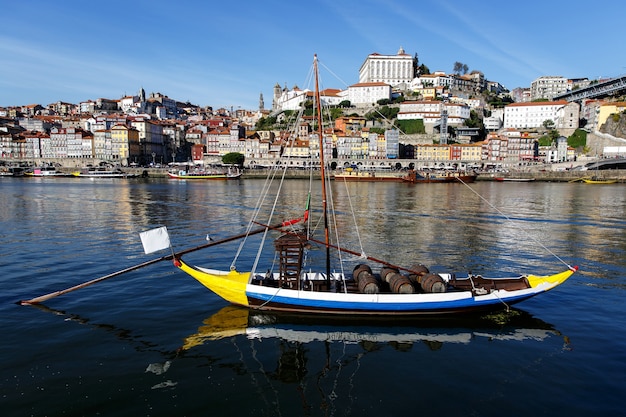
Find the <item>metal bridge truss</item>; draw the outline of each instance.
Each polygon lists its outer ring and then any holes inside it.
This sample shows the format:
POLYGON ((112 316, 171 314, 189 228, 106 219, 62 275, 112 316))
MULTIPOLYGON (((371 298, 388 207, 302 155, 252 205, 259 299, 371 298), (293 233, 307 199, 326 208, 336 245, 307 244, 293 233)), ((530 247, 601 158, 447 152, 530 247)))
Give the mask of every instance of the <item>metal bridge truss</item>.
POLYGON ((570 102, 594 98, 599 98, 617 94, 621 92, 626 92, 626 76, 622 76, 608 81, 592 85, 588 87, 568 92, 554 97, 553 100, 566 100, 570 102))

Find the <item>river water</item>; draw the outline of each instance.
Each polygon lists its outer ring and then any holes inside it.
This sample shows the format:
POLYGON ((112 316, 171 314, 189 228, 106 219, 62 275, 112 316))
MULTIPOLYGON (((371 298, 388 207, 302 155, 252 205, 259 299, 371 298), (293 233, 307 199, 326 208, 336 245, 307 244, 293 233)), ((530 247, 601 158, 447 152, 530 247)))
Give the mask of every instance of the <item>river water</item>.
MULTIPOLYGON (((511 313, 425 320, 335 320, 279 315, 248 315, 247 311, 233 308, 166 261, 155 264, 52 299, 43 306, 20 306, 14 302, 63 289, 161 256, 143 254, 138 232, 166 224, 176 251, 205 244, 207 234, 218 239, 243 232, 264 181, 191 182, 156 179, 110 180, 1 178, 0 213, 1 317, 4 341, 1 348, 0 401, 3 416, 175 416, 217 415, 293 416, 506 415, 622 415, 626 387, 626 318, 626 194, 623 185, 479 182, 467 187, 461 184, 332 184, 339 196, 333 202, 340 211, 354 207, 361 233, 345 235, 351 246, 362 242, 366 254, 407 266, 420 261, 432 269, 497 276, 522 273, 553 273, 575 264, 581 268, 562 287, 520 304, 511 313)), ((228 268, 236 242, 191 253, 184 258, 193 263, 228 268)), ((286 182, 287 198, 277 205, 301 214, 307 186, 301 179, 286 182)))

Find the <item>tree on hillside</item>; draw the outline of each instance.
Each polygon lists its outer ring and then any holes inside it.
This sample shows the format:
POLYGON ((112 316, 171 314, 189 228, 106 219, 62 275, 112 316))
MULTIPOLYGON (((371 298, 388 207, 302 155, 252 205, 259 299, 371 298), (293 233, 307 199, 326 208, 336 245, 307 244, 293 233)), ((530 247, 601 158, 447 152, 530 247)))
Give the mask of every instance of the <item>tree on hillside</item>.
POLYGON ((236 152, 232 152, 225 154, 222 158, 222 163, 228 165, 237 165, 240 167, 242 167, 245 160, 245 156, 243 154, 236 152))
POLYGON ((266 117, 262 117, 257 121, 256 126, 255 126, 257 130, 267 130, 271 128, 276 124, 277 120, 277 118, 273 116, 270 116, 266 117))
POLYGON ((458 75, 464 74, 463 75, 467 74, 469 67, 465 64, 462 63, 458 61, 457 61, 454 63, 453 72, 458 75))
POLYGON ((339 108, 350 108, 352 106, 350 100, 342 100, 338 105, 339 108))
POLYGON ((430 70, 429 69, 426 65, 422 64, 419 67, 419 75, 426 75, 430 74, 430 70))
POLYGON ((554 129, 555 125, 555 123, 554 121, 550 119, 546 119, 542 124, 543 126, 546 130, 550 130, 554 129))

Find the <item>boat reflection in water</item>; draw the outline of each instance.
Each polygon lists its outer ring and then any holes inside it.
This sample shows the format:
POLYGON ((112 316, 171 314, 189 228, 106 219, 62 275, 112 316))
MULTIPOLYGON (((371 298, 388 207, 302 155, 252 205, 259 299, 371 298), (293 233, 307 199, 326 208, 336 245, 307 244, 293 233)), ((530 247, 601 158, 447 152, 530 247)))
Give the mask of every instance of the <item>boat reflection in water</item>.
MULTIPOLYGON (((235 306, 226 306, 204 320, 197 330, 182 340, 172 336, 173 328, 158 334, 146 334, 146 329, 124 328, 111 324, 96 323, 88 318, 36 305, 43 310, 62 317, 64 321, 98 330, 96 344, 108 343, 106 351, 88 351, 106 358, 111 347, 125 359, 113 358, 109 363, 114 372, 124 375, 116 385, 116 389, 133 397, 139 392, 138 401, 163 415, 196 415, 199 408, 217 410, 216 415, 413 415, 417 403, 425 415, 464 415, 461 409, 481 409, 494 400, 509 398, 510 391, 519 392, 519 384, 527 381, 523 377, 543 369, 538 366, 547 357, 569 349, 568 340, 550 325, 521 310, 484 315, 437 319, 350 319, 321 316, 258 312, 235 306), (454 378, 472 378, 475 384, 468 384, 454 393, 454 401, 440 401, 454 378), (486 367, 497 369, 503 379, 484 377, 486 367), (109 334, 122 343, 109 343, 109 334)), ((82 367, 74 367, 49 382, 53 386, 64 385, 73 371, 82 385, 70 388, 77 398, 83 393, 83 386, 102 383, 101 367, 93 375, 85 372, 82 367)), ((109 391, 103 389, 104 395, 89 395, 88 406, 114 404, 109 407, 119 407, 118 402, 110 400, 109 391)), ((84 337, 95 338, 90 332, 77 332, 84 337)))
POLYGON ((410 343, 424 342, 432 349, 438 349, 445 343, 454 343, 467 344, 478 338, 486 338, 490 340, 528 340, 541 341, 561 334, 550 325, 521 310, 513 309, 508 312, 493 313, 486 315, 469 315, 464 318, 418 319, 365 319, 361 317, 351 319, 332 317, 325 318, 291 314, 259 312, 235 306, 227 306, 205 320, 196 333, 185 338, 182 350, 187 350, 203 344, 208 341, 241 336, 251 339, 282 339, 286 341, 303 343, 320 342, 342 342, 362 345, 366 351, 379 344, 402 344, 405 350, 410 343))

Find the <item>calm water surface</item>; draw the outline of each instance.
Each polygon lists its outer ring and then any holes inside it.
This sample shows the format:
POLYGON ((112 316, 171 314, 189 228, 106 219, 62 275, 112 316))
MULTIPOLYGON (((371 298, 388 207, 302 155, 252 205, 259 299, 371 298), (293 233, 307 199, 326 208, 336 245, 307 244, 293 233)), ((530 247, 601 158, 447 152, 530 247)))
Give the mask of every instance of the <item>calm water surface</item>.
MULTIPOLYGON (((490 276, 523 273, 553 273, 565 268, 564 264, 579 265, 582 270, 556 290, 523 303, 510 314, 431 320, 341 321, 277 315, 247 315, 247 311, 231 307, 165 261, 50 300, 43 307, 19 306, 14 302, 62 289, 158 257, 144 254, 137 234, 158 225, 167 225, 176 250, 202 245, 208 232, 216 239, 243 232, 264 181, 193 182, 158 180, 4 179, 0 180, 0 217, 1 315, 3 333, 0 402, 3 416, 183 415, 330 416, 467 415, 471 416, 534 415, 622 415, 625 392, 623 379, 626 374, 625 298, 626 280, 626 190, 623 185, 479 182, 468 188, 460 184, 333 184, 339 196, 333 201, 339 211, 348 212, 351 204, 357 212, 361 235, 345 234, 349 247, 357 249, 360 239, 367 254, 403 265, 422 262, 434 270, 450 269, 463 275, 469 271, 490 276)), ((189 253, 186 260, 222 268, 229 267, 236 243, 189 253)), ((279 207, 300 216, 307 184, 293 179, 286 184, 288 199, 278 202, 279 207)))

